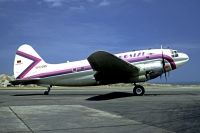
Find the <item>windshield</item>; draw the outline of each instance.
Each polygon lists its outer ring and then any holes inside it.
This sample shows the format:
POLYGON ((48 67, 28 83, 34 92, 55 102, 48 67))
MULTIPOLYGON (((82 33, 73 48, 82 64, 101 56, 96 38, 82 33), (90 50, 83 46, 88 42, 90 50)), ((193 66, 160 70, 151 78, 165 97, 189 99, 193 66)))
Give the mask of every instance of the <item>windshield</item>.
POLYGON ((172 57, 178 57, 178 53, 177 50, 172 50, 172 57))

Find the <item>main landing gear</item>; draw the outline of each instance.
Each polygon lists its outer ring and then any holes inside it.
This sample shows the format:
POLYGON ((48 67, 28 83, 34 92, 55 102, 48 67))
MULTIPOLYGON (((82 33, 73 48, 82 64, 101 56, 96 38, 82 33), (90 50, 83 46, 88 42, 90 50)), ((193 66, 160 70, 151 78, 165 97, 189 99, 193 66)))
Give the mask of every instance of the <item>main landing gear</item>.
POLYGON ((144 87, 140 85, 136 85, 134 82, 135 87, 133 89, 133 94, 136 96, 140 96, 144 95, 145 91, 144 87))
POLYGON ((47 89, 49 90, 45 91, 44 90, 44 95, 49 95, 49 93, 52 87, 52 85, 50 85, 50 87, 49 85, 47 89))

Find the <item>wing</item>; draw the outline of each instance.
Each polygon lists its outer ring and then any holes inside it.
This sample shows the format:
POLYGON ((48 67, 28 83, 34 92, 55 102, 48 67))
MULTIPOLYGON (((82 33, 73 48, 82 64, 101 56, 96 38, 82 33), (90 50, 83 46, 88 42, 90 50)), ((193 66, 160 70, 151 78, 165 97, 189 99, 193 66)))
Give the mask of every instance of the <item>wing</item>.
POLYGON ((139 69, 131 64, 119 58, 114 55, 104 51, 98 51, 92 54, 87 58, 92 68, 96 71, 97 71, 95 75, 94 75, 96 80, 103 84, 113 83, 124 82, 130 82, 130 78, 134 76, 138 75, 139 69))

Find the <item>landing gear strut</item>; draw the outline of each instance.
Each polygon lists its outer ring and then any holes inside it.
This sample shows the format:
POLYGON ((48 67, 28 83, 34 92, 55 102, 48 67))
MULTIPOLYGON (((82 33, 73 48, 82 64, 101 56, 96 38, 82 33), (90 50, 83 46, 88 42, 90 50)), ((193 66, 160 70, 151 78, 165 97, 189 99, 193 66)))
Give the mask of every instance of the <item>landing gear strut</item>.
POLYGON ((49 90, 45 91, 44 90, 44 95, 49 95, 49 93, 52 87, 52 85, 50 85, 47 89, 49 90))
POLYGON ((135 86, 133 89, 133 94, 136 96, 140 96, 144 95, 145 91, 145 90, 143 86, 134 84, 135 86))

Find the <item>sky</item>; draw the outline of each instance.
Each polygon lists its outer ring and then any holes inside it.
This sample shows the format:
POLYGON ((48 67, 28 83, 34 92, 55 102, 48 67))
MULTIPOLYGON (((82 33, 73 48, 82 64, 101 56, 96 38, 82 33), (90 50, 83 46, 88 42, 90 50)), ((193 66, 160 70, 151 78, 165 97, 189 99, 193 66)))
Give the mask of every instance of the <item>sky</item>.
MULTIPOLYGON (((26 43, 31 45, 47 63, 60 63, 70 61, 85 59, 94 52, 100 50, 104 50, 112 53, 116 53, 139 49, 158 48, 162 45, 188 54, 190 58, 190 61, 182 67, 176 70, 171 72, 167 82, 200 82, 198 67, 200 68, 199 54, 200 50, 200 0, 0 0, 0 74, 6 74, 13 75, 13 65, 16 49, 22 44, 26 43)), ((153 80, 153 82, 166 82, 164 78, 153 80)))

